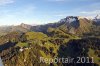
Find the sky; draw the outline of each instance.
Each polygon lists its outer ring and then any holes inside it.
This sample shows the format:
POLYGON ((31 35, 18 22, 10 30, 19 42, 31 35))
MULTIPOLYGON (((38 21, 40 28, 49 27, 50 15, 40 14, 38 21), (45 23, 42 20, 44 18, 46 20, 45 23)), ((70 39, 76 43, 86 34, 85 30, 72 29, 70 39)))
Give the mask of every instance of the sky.
POLYGON ((61 19, 66 17, 67 16, 90 16, 94 17, 98 14, 100 14, 100 0, 0 0, 0 25, 17 25, 22 23, 34 25, 43 24, 51 23, 59 21, 61 19))

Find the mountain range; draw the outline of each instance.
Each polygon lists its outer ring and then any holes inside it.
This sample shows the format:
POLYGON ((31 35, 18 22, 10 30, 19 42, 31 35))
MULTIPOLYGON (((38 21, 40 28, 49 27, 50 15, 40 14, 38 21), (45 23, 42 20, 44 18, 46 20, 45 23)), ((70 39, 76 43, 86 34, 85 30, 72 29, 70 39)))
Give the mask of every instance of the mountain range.
POLYGON ((35 26, 22 23, 20 25, 12 26, 0 26, 0 56, 3 62, 4 66, 100 66, 100 18, 98 14, 95 18, 91 19, 86 17, 74 16, 68 16, 58 21, 59 22, 45 24, 43 25, 35 25, 35 26), (43 57, 48 59, 51 58, 51 59, 58 58, 67 58, 69 57, 74 58, 74 62, 70 63, 62 63, 64 62, 58 63, 40 63, 40 57, 43 57), (76 57, 80 57, 81 60, 77 63, 75 62, 79 59, 76 57))
POLYGON ((49 27, 50 28, 59 29, 67 33, 75 34, 80 35, 85 34, 83 33, 88 33, 94 29, 92 28, 97 29, 99 29, 100 23, 100 17, 98 14, 95 18, 91 19, 87 18, 87 17, 73 16, 68 16, 64 18, 59 21, 54 23, 50 23, 42 25, 38 25, 34 26, 22 23, 20 25, 12 26, 1 26, 0 29, 0 35, 3 35, 4 33, 4 35, 10 32, 18 31, 19 32, 24 32, 33 31, 47 33, 49 27))

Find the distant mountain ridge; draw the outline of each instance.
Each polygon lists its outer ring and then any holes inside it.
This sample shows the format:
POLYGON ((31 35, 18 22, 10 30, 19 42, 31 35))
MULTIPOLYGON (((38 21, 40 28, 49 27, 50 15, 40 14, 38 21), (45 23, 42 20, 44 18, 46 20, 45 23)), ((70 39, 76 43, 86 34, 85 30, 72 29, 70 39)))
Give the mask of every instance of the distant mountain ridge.
POLYGON ((90 32, 92 28, 91 27, 95 25, 96 26, 98 25, 94 24, 97 22, 93 20, 95 19, 91 20, 86 18, 80 18, 77 16, 69 16, 65 18, 64 18, 59 21, 55 23, 46 24, 46 25, 33 26, 32 29, 34 31, 35 31, 39 32, 37 31, 46 33, 46 31, 47 31, 49 27, 57 29, 55 28, 58 28, 68 33, 77 34, 82 34, 88 32, 90 32))
POLYGON ((33 26, 26 24, 22 23, 18 26, 24 27, 23 28, 29 29, 33 26))
POLYGON ((10 26, 0 27, 0 34, 3 35, 1 34, 6 34, 6 33, 15 31, 22 32, 33 31, 47 33, 49 27, 50 29, 50 27, 56 29, 58 28, 68 33, 77 34, 82 34, 87 32, 91 32, 89 31, 93 28, 90 28, 95 25, 95 26, 99 26, 100 25, 100 21, 99 16, 98 14, 94 19, 91 19, 91 20, 84 17, 74 16, 67 16, 67 17, 62 19, 59 21, 54 23, 50 23, 42 25, 38 25, 34 26, 22 23, 20 25, 14 26, 10 26))
POLYGON ((1 26, 0 29, 0 35, 4 35, 10 32, 23 32, 21 33, 25 32, 30 31, 31 25, 26 24, 22 23, 22 24, 14 26, 13 25, 11 26, 1 26))

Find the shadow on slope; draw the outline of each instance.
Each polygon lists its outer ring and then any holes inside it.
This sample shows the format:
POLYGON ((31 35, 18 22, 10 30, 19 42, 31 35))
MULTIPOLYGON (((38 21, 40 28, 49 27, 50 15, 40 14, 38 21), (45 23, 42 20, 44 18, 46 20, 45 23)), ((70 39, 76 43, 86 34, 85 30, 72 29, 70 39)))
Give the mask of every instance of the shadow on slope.
POLYGON ((58 51, 58 57, 63 58, 70 58, 68 57, 74 58, 73 62, 71 63, 62 63, 63 66, 90 66, 88 65, 93 66, 99 66, 100 58, 100 52, 99 54, 100 50, 100 39, 96 38, 85 38, 83 39, 76 39, 78 40, 75 39, 71 40, 65 45, 61 45, 58 51), (90 55, 89 52, 91 53, 89 50, 90 48, 94 50, 95 54, 94 52, 94 55, 97 56, 98 59, 97 60, 94 56, 94 59, 93 59, 94 63, 91 63, 92 59, 92 57, 88 56, 90 55), (86 57, 84 58, 89 57, 89 59, 90 63, 87 63, 87 59, 86 58, 84 63, 81 63, 83 62, 77 63, 78 59, 78 57, 83 58, 81 57, 86 57), (99 62, 96 62, 94 60, 98 61, 99 62))

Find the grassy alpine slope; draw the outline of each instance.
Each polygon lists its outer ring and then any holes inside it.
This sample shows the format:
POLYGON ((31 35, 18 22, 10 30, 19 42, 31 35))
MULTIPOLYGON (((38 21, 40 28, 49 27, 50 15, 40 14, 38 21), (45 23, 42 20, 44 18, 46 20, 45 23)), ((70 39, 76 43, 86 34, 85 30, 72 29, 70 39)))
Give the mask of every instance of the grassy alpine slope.
MULTIPOLYGON (((0 55, 3 61, 4 65, 5 66, 90 66, 100 66, 100 30, 99 32, 100 27, 93 24, 93 22, 86 19, 81 19, 70 23, 66 22, 60 22, 52 24, 48 24, 39 26, 35 26, 33 30, 33 27, 31 27, 31 29, 24 32, 23 29, 27 30, 25 29, 27 28, 20 29, 21 27, 20 28, 16 28, 16 31, 12 31, 7 33, 7 34, 0 36, 0 55), (51 58, 53 59, 58 57, 59 58, 64 58, 71 57, 76 59, 74 61, 78 60, 77 59, 77 57, 89 57, 89 60, 92 60, 92 56, 94 59, 93 58, 94 63, 85 63, 87 62, 81 63, 77 63, 67 64, 60 62, 62 63, 49 63, 51 64, 45 63, 40 63, 40 57, 49 58, 47 59, 51 58)), ((69 18, 73 18, 75 17, 71 17, 69 18)), ((28 27, 30 27, 29 24, 28 27)), ((77 19, 76 16, 75 18, 77 19)))

